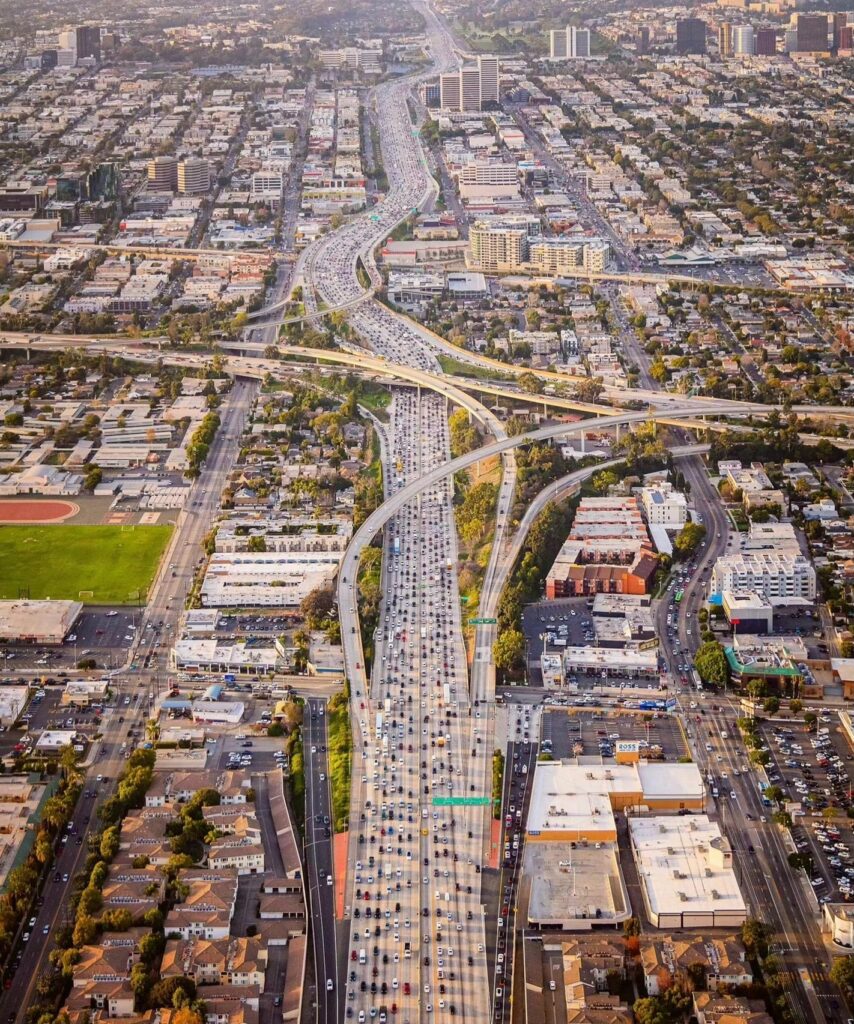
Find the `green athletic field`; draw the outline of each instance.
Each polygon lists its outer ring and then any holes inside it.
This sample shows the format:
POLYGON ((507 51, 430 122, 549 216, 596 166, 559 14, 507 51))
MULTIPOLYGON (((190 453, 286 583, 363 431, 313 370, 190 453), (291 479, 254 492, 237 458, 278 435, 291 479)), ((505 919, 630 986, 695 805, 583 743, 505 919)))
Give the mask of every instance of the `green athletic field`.
POLYGON ((80 600, 90 604, 134 604, 144 602, 172 529, 171 525, 129 527, 72 525, 32 526, 2 525, 0 529, 0 599, 16 599, 28 590, 30 599, 57 599, 80 600))

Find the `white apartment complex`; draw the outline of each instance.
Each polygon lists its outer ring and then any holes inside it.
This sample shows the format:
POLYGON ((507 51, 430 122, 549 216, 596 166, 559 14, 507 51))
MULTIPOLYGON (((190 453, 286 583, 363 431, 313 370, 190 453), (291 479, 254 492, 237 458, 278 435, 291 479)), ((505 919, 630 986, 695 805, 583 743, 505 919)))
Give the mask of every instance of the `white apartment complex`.
POLYGON ((651 525, 660 525, 668 529, 679 529, 686 524, 688 518, 687 501, 684 495, 676 490, 668 483, 661 483, 641 489, 641 499, 647 521, 651 525))
POLYGON ((783 553, 767 550, 741 552, 720 557, 713 568, 711 580, 711 591, 720 594, 729 591, 740 593, 752 590, 775 605, 795 604, 814 601, 816 596, 816 572, 810 561, 802 555, 789 552, 783 553))

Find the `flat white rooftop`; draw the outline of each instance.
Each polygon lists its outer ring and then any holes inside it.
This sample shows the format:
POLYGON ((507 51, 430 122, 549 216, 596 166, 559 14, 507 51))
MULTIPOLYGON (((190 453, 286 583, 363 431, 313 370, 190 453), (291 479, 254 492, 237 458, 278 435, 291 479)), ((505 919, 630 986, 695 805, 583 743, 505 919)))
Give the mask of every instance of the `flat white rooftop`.
POLYGON ((691 925, 739 924, 746 918, 746 907, 735 876, 729 842, 721 833, 718 824, 702 814, 683 816, 632 817, 629 821, 630 837, 649 918, 656 927, 685 927, 691 925))
POLYGON ((580 764, 573 761, 537 762, 528 819, 528 832, 535 834, 566 831, 585 822, 590 826, 605 827, 605 816, 610 816, 612 806, 626 806, 667 803, 677 807, 683 802, 703 799, 704 791, 701 775, 695 764, 640 762, 636 764, 580 764))

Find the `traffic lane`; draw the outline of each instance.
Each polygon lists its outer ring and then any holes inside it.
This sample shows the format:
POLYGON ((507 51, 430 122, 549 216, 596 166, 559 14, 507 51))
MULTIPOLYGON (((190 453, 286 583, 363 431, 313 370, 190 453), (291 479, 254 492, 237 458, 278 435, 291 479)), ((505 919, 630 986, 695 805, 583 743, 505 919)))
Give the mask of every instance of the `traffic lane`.
POLYGON ((335 931, 334 885, 329 880, 334 878, 331 833, 331 823, 326 747, 326 718, 324 701, 308 700, 309 710, 306 764, 306 798, 306 851, 313 868, 313 918, 315 925, 314 943, 319 1005, 323 1007, 322 1019, 332 1024, 337 1018, 337 953, 335 931), (327 988, 330 980, 334 988, 327 988), (328 828, 330 835, 324 834, 328 828))

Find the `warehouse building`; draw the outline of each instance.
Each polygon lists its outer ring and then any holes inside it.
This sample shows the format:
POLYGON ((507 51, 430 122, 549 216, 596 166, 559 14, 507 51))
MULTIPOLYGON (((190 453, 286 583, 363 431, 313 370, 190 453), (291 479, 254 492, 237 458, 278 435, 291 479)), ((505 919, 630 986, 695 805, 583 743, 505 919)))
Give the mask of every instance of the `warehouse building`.
POLYGON ((72 628, 82 612, 83 607, 82 602, 41 600, 9 600, 0 602, 0 641, 10 643, 53 644, 61 644, 72 628))
POLYGON ((735 876, 732 849, 717 824, 703 814, 682 817, 662 816, 629 818, 629 834, 648 920, 655 928, 683 928, 739 927, 747 918, 747 909, 735 876))

